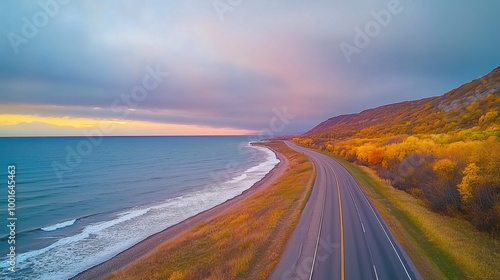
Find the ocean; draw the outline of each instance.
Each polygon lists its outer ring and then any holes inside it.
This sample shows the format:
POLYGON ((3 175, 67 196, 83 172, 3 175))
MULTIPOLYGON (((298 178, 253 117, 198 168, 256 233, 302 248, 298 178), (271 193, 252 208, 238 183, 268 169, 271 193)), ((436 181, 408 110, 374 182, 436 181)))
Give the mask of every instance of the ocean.
POLYGON ((0 138, 0 206, 0 218, 5 225, 0 225, 0 279, 65 279, 106 260, 153 234, 171 226, 240 194, 265 176, 279 161, 273 152, 265 148, 250 145, 251 138, 247 136, 201 137, 106 137, 98 139, 83 137, 48 137, 0 138), (11 233, 8 227, 9 218, 15 217, 15 238, 16 272, 10 272, 7 254, 10 252, 9 237, 11 233), (15 213, 8 213, 8 165, 15 165, 15 213))

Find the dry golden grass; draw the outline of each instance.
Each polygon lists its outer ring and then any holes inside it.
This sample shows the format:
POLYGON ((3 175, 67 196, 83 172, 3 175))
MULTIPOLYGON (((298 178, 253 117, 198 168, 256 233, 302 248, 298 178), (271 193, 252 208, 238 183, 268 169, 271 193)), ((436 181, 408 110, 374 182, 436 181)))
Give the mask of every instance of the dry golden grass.
POLYGON ((312 189, 314 178, 314 167, 307 157, 290 149, 280 141, 273 142, 266 145, 285 155, 289 160, 289 165, 284 175, 267 187, 255 193, 247 199, 217 216, 207 223, 201 223, 184 233, 158 247, 153 253, 122 269, 105 277, 106 280, 117 279, 168 279, 172 280, 193 279, 265 279, 269 276, 286 244, 298 221, 312 189))
POLYGON ((500 241, 493 238, 486 233, 480 232, 469 223, 462 219, 444 216, 430 211, 421 201, 407 193, 395 189, 380 179, 373 170, 351 164, 337 156, 333 156, 348 168, 363 188, 409 255, 419 271, 425 279, 500 279, 500 241))

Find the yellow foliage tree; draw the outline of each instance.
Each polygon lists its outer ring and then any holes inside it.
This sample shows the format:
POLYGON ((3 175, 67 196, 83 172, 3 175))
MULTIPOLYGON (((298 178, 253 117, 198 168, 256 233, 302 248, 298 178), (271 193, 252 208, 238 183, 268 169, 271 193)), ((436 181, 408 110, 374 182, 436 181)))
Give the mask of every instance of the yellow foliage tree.
POLYGON ((182 272, 180 271, 174 271, 169 278, 169 280, 183 280, 184 278, 184 276, 182 272))
POLYGON ((334 152, 334 148, 331 144, 327 144, 326 146, 326 150, 329 152, 334 152))
POLYGON ((457 168, 457 163, 452 161, 448 159, 442 159, 433 163, 433 170, 437 173, 439 177, 444 179, 447 180, 451 180, 455 172, 456 166, 457 168))
POLYGON ((366 144, 358 148, 356 152, 358 160, 359 159, 368 162, 370 153, 374 148, 373 146, 369 144, 366 144))
POLYGON ((462 179, 462 181, 458 186, 458 190, 461 196, 462 196, 462 200, 465 202, 469 201, 473 196, 472 194, 472 190, 478 185, 479 176, 478 175, 478 168, 476 164, 477 163, 470 163, 465 169, 463 172, 464 176, 462 179))
POLYGON ((306 139, 301 142, 301 143, 306 146, 312 147, 313 143, 313 140, 309 138, 306 139))
POLYGON ((488 111, 485 115, 481 116, 479 120, 479 124, 487 124, 495 120, 497 117, 499 113, 495 110, 488 111))

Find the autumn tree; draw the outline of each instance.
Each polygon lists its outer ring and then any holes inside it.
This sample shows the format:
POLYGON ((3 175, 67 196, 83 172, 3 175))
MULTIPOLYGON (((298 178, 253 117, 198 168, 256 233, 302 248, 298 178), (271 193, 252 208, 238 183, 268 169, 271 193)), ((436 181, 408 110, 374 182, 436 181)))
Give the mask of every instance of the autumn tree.
POLYGON ((478 175, 478 168, 476 164, 477 163, 470 163, 465 169, 463 172, 464 176, 462 179, 462 182, 458 185, 458 189, 463 201, 466 202, 470 200, 472 198, 473 194, 473 189, 477 187, 479 178, 478 175))
POLYGON ((436 161, 433 163, 433 167, 434 173, 435 171, 437 175, 444 180, 448 181, 452 180, 456 173, 457 166, 457 162, 453 162, 449 159, 441 159, 436 161))

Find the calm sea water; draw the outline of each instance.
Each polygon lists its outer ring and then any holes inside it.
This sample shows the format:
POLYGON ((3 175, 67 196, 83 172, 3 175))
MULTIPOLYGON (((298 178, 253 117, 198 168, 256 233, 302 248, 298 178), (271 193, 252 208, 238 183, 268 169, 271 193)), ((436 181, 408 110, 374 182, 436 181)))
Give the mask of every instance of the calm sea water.
POLYGON ((269 149, 250 146, 248 137, 106 137, 100 142, 91 143, 86 137, 48 137, 44 138, 0 138, 0 195, 0 219, 1 279, 64 279, 72 276, 111 257, 151 235, 240 194, 262 178, 279 162, 269 149), (7 220, 7 167, 12 164, 16 165, 16 254, 17 264, 15 273, 9 273, 6 257, 9 251, 7 220))

